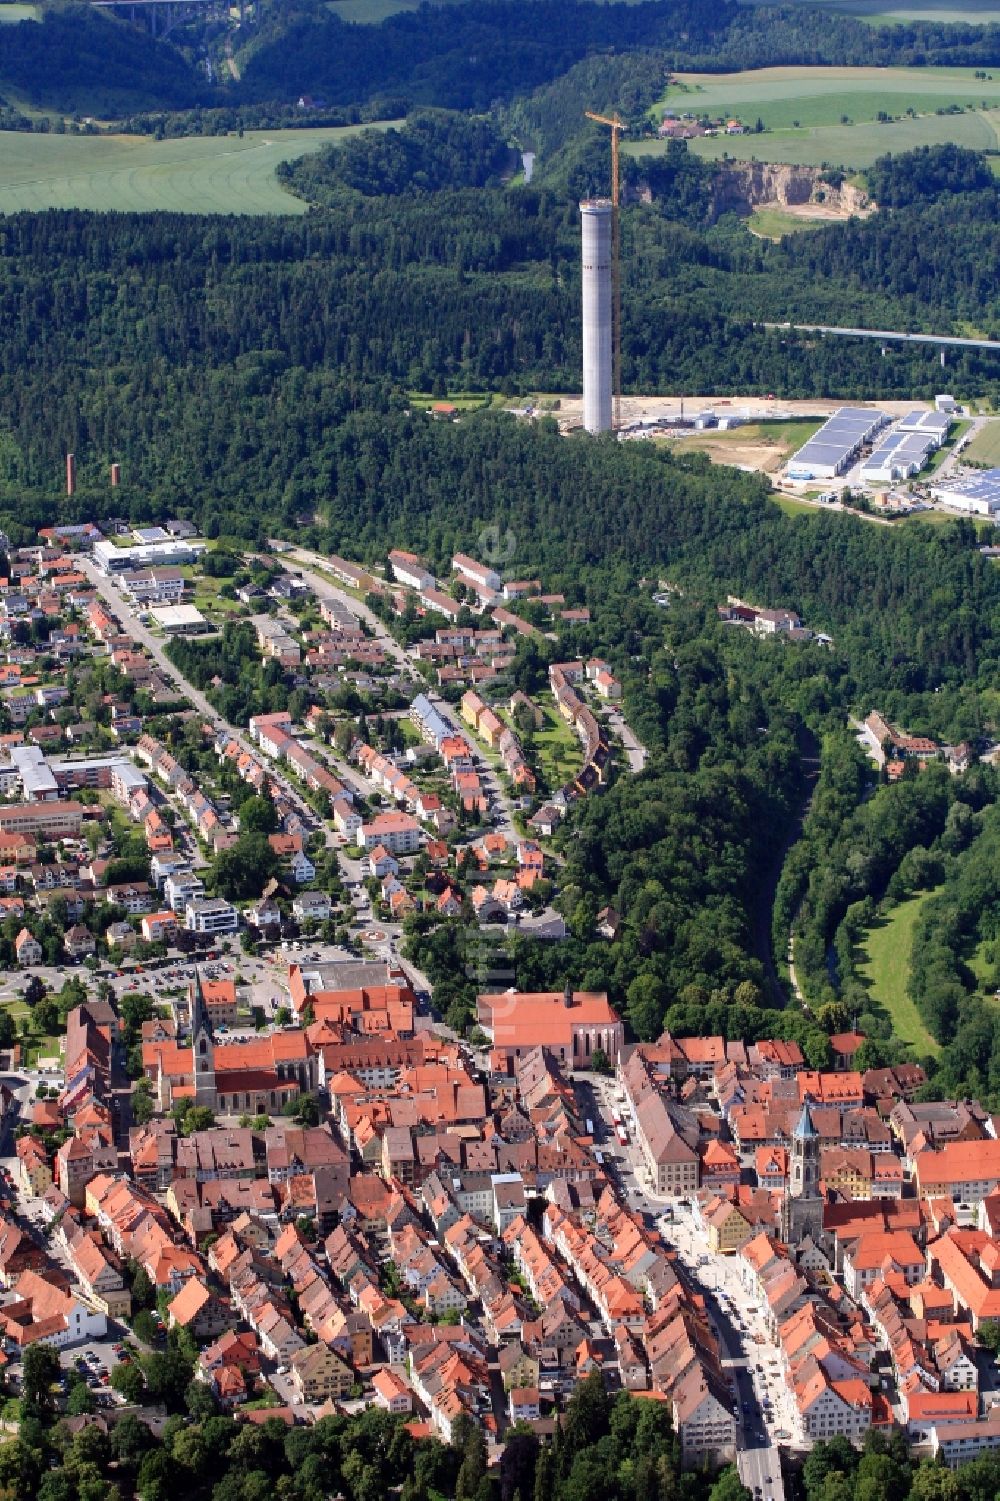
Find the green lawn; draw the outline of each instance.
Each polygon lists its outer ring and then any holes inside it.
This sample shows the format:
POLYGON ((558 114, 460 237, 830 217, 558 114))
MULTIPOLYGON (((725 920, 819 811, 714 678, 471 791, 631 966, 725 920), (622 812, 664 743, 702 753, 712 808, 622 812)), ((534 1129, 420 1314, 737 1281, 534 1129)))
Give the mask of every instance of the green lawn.
POLYGON ((912 514, 898 519, 894 524, 898 525, 919 525, 944 526, 957 519, 955 514, 937 510, 927 510, 916 512, 912 514))
MULTIPOLYGON (((407 397, 415 408, 427 410, 439 402, 446 402, 455 407, 457 412, 472 411, 497 404, 497 399, 492 393, 476 393, 462 392, 444 397, 435 396, 426 392, 410 392, 407 397)), ((500 398, 501 402, 510 398, 500 398)))
POLYGON ((302 214, 308 205, 283 189, 274 175, 277 163, 292 160, 362 129, 353 127, 247 132, 244 136, 192 137, 163 141, 133 136, 68 136, 14 132, 3 133, 0 155, 0 213, 68 208, 126 212, 148 211, 235 214, 302 214))
POLYGON ((549 787, 554 790, 579 773, 582 766, 582 751, 580 743, 571 726, 566 722, 555 708, 546 703, 538 703, 545 720, 544 726, 533 733, 533 756, 540 772, 549 787))
POLYGON ((863 959, 858 971, 873 997, 884 1007, 891 1017, 894 1036, 913 1047, 918 1054, 939 1055, 940 1046, 928 1031, 908 993, 909 970, 914 930, 922 907, 930 893, 925 892, 900 903, 887 917, 879 919, 868 932, 862 947, 863 959))
POLYGON ((799 516, 807 514, 815 514, 817 507, 807 502, 788 495, 775 493, 770 498, 778 507, 788 515, 799 516))
POLYGON ((59 1057, 60 1045, 60 1037, 31 1031, 26 1033, 22 1030, 30 1020, 31 1012, 25 1001, 19 997, 0 1001, 0 1007, 11 1015, 22 1047, 24 1063, 30 1066, 39 1057, 59 1057))
POLYGON ((191 602, 210 619, 247 614, 247 608, 241 601, 221 596, 219 592, 220 588, 227 580, 204 575, 195 574, 191 581, 193 585, 193 597, 191 602))
POLYGON ((964 457, 992 466, 1000 466, 1000 418, 987 423, 965 451, 964 457))

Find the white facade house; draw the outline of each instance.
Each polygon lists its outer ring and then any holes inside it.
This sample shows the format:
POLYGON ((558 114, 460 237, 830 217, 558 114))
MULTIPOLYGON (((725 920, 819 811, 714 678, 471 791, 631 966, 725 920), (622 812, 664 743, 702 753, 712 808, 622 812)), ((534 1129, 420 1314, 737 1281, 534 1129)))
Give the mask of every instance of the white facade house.
POLYGON ((185 910, 185 928, 189 931, 208 935, 235 932, 239 924, 239 916, 236 908, 222 899, 188 901, 185 910))
POLYGON ((204 882, 189 870, 184 870, 173 873, 167 877, 164 883, 164 897, 171 910, 178 914, 183 913, 190 902, 201 901, 205 894, 204 882))

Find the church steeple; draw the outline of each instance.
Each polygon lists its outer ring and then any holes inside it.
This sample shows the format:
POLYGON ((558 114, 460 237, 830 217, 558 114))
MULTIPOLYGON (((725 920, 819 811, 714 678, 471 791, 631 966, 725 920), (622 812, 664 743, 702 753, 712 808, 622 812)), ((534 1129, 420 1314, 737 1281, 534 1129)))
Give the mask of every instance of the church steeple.
POLYGON ((205 1105, 212 1109, 217 1106, 214 1058, 214 1038, 199 971, 196 966, 194 977, 189 988, 189 998, 193 1059, 192 1072, 196 1105, 205 1105))
POLYGON ((820 1159, 819 1154, 819 1136, 812 1121, 808 1103, 804 1103, 792 1136, 791 1159, 790 1192, 792 1197, 809 1199, 817 1197, 819 1193, 820 1159))

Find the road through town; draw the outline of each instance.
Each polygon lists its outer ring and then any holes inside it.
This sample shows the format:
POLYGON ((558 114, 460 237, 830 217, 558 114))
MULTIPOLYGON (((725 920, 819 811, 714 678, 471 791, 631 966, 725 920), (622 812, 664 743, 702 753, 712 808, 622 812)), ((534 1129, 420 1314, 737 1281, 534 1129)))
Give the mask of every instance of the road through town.
MULTIPOLYGON (((204 715, 206 722, 225 732, 245 750, 266 763, 259 749, 252 745, 246 733, 224 719, 207 697, 179 672, 167 656, 162 642, 142 623, 114 580, 103 574, 89 558, 81 557, 79 565, 95 588, 123 624, 123 629, 145 648, 165 677, 179 688, 194 708, 204 715)), ((316 814, 301 795, 273 765, 268 763, 269 772, 310 827, 316 824, 316 814)))

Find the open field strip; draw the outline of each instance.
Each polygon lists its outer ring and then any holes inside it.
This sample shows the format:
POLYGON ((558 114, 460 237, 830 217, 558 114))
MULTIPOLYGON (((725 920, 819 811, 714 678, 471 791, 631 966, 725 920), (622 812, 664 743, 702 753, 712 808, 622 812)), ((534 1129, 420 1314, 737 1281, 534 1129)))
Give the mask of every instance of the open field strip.
POLYGON ((964 457, 991 466, 1000 466, 1000 418, 987 422, 965 451, 964 457))
POLYGON ((4 132, 0 164, 0 213, 65 208, 127 212, 174 212, 236 214, 302 214, 308 206, 283 188, 275 178, 275 166, 317 150, 364 127, 351 127, 247 132, 244 136, 192 137, 160 141, 144 136, 63 136, 22 132, 4 132))
POLYGON ((712 429, 702 432, 693 432, 681 438, 654 438, 655 442, 668 444, 678 452, 702 452, 714 463, 759 470, 768 473, 776 472, 792 454, 814 435, 823 422, 821 418, 800 421, 747 423, 726 431, 712 429))
POLYGON ((813 218, 808 211, 811 205, 804 205, 802 212, 792 212, 780 207, 755 208, 746 222, 751 233, 762 239, 778 240, 787 234, 824 227, 834 222, 840 222, 841 216, 824 215, 819 210, 813 218))
MULTIPOLYGON (((692 153, 707 160, 751 160, 801 166, 836 166, 851 170, 862 170, 884 155, 899 154, 924 146, 953 144, 979 151, 996 151, 1000 143, 990 110, 956 115, 931 115, 889 124, 834 125, 784 130, 733 137, 701 137, 687 142, 692 153)), ((622 150, 637 156, 666 154, 668 141, 623 142, 622 150)))
POLYGON ((924 892, 900 903, 885 917, 879 919, 869 930, 862 946, 865 957, 859 971, 873 997, 886 1009, 892 1020, 894 1036, 915 1048, 918 1054, 939 1055, 940 1046, 931 1035, 909 995, 908 988, 914 930, 923 904, 931 893, 924 892))

